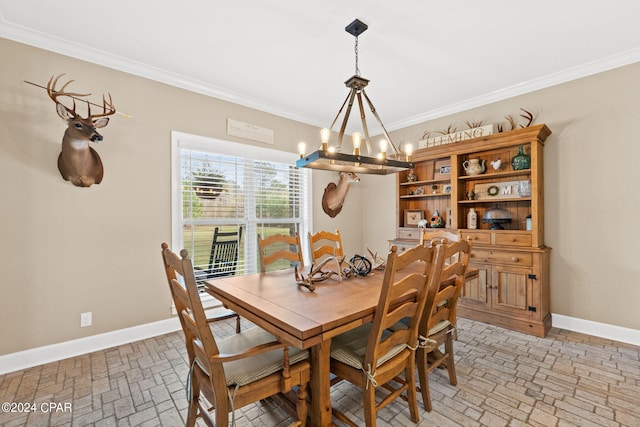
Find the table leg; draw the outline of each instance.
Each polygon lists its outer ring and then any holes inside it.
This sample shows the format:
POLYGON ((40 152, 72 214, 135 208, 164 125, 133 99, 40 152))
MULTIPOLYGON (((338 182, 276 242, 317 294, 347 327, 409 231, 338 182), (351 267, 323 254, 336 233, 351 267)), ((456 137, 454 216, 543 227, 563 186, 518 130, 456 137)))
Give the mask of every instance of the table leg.
POLYGON ((330 396, 330 353, 331 341, 329 339, 311 348, 311 362, 312 366, 311 373, 311 425, 315 427, 333 426, 330 396))

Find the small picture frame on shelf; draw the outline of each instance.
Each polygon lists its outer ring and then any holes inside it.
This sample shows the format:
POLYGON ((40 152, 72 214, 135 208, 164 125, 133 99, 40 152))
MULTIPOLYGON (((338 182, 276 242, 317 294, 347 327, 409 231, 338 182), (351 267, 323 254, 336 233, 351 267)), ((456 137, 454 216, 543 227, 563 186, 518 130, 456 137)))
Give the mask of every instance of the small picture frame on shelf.
POLYGON ((450 194, 452 189, 451 184, 444 184, 443 187, 442 192, 445 194, 450 194))
POLYGON ((424 219, 424 210, 417 210, 405 209, 404 212, 404 227, 418 227, 419 222, 424 219))
POLYGON ((416 195, 423 195, 424 191, 423 187, 418 187, 414 190, 413 194, 416 195))
POLYGON ((446 160, 441 160, 435 161, 434 172, 434 179, 445 179, 450 177, 451 173, 451 165, 449 159, 444 159, 446 160))

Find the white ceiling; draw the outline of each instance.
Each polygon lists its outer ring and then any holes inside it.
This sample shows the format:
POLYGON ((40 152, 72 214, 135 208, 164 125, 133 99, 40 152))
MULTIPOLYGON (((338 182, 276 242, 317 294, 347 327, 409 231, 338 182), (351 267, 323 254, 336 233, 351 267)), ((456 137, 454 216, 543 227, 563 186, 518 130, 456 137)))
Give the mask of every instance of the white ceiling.
POLYGON ((184 0, 180 1, 132 0, 87 1, 83 0, 0 0, 0 36, 266 111, 322 127, 329 126, 348 92, 343 82, 355 73, 354 37, 343 28, 357 17, 370 27, 359 39, 359 63, 362 76, 372 81, 366 90, 387 128, 391 130, 610 69, 640 60, 640 3, 636 0, 551 0, 526 1, 506 0, 387 1, 379 0, 329 0, 317 1, 281 0, 184 0))

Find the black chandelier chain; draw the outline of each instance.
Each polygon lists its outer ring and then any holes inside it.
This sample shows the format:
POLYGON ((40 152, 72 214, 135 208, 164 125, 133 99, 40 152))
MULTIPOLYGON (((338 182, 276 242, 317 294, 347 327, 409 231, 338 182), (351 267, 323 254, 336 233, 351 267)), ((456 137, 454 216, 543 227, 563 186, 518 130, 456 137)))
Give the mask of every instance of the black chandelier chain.
POLYGON ((360 76, 361 75, 360 73, 358 61, 358 38, 356 35, 355 40, 355 50, 354 48, 355 54, 355 74, 356 76, 360 76))

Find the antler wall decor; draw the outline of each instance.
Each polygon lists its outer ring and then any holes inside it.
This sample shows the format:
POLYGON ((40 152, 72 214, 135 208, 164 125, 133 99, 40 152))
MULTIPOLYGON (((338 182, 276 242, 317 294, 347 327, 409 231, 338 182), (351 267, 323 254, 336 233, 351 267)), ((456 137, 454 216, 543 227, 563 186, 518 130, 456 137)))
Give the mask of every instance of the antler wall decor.
POLYGON ((68 123, 62 142, 62 149, 58 159, 58 169, 64 179, 79 187, 89 187, 94 184, 99 184, 103 178, 103 165, 97 152, 89 146, 89 142, 101 142, 103 138, 95 129, 105 127, 109 121, 108 117, 116 113, 110 93, 108 102, 103 94, 102 113, 96 114, 91 113, 90 103, 87 101, 88 114, 86 118, 81 117, 77 112, 74 98, 72 110, 57 100, 60 96, 85 97, 91 95, 65 92, 66 87, 74 80, 67 81, 58 91, 55 87, 59 79, 63 74, 54 78, 53 75, 47 84, 47 92, 50 98, 55 102, 58 115, 68 123))
MULTIPOLYGON (((79 187, 89 187, 94 184, 99 184, 103 178, 103 165, 97 152, 89 146, 90 142, 101 142, 103 138, 95 129, 104 127, 108 124, 110 116, 116 113, 110 93, 108 102, 103 94, 102 105, 94 104, 85 98, 91 94, 67 92, 66 88, 74 81, 70 80, 59 89, 55 89, 58 81, 64 74, 60 74, 56 77, 52 76, 45 87, 26 81, 28 83, 46 89, 50 99, 54 101, 58 115, 68 124, 62 140, 61 152, 58 157, 58 169, 64 179, 79 187), (83 118, 76 111, 76 99, 87 103, 87 117, 83 118), (66 106, 58 99, 62 97, 72 98, 72 109, 66 106), (102 107, 102 112, 92 114, 91 105, 102 107)), ((130 116, 120 113, 126 117, 130 116)))
MULTIPOLYGON (((514 118, 511 114, 504 116, 508 123, 508 127, 502 123, 497 124, 497 130, 499 133, 517 129, 518 127, 523 128, 531 126, 535 118, 533 113, 523 108, 519 109, 523 112, 518 116, 526 120, 526 124, 518 124, 517 118, 514 118)), ((472 120, 470 121, 465 121, 466 126, 471 129, 484 126, 485 122, 484 120, 472 120)), ((446 130, 437 131, 438 134, 443 135, 448 135, 456 132, 457 128, 451 123, 446 130)), ((432 132, 425 130, 421 138, 423 140, 430 138, 432 132)))

